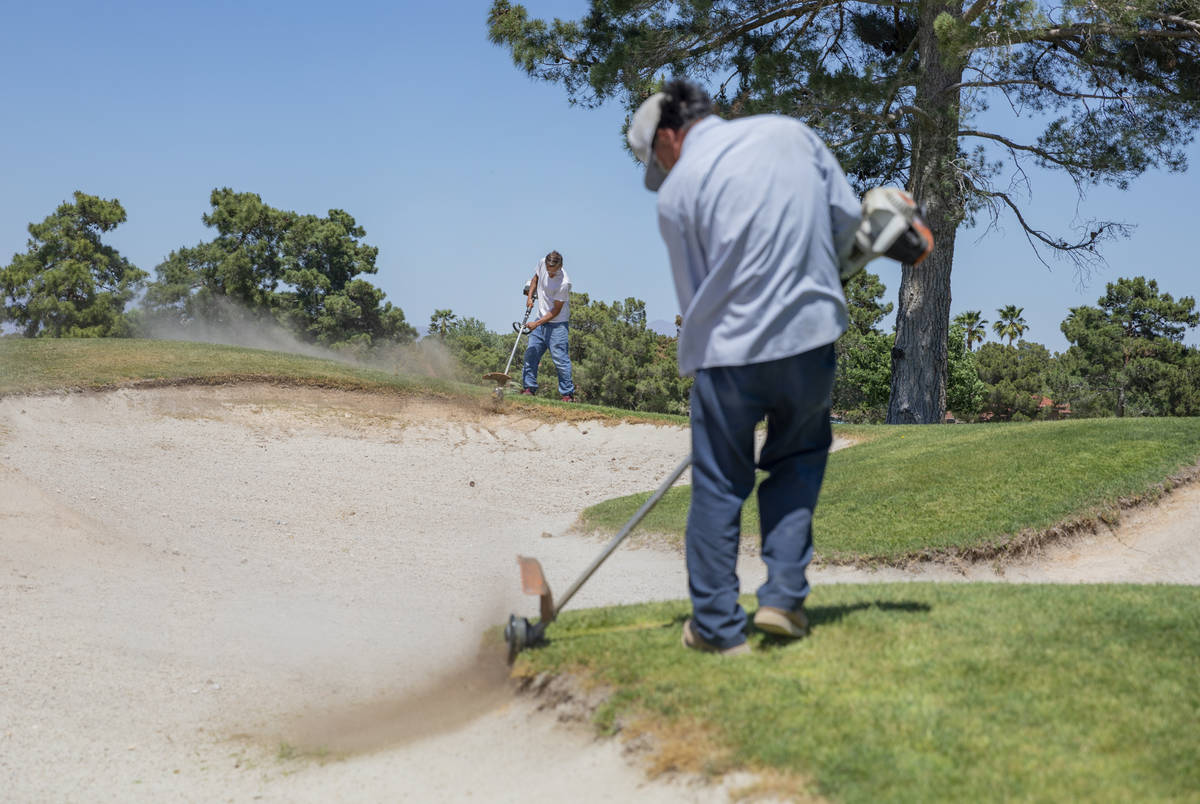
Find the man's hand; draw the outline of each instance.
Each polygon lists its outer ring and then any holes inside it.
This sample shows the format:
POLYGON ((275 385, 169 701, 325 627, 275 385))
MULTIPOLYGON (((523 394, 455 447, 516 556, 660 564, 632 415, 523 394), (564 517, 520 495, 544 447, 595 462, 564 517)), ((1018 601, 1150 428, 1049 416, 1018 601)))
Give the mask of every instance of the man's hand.
POLYGON ((541 325, 542 321, 535 320, 535 321, 527 323, 525 329, 527 334, 531 333, 541 325))
POLYGON ((527 310, 531 310, 533 305, 533 301, 531 298, 527 297, 527 303, 526 308, 527 310))

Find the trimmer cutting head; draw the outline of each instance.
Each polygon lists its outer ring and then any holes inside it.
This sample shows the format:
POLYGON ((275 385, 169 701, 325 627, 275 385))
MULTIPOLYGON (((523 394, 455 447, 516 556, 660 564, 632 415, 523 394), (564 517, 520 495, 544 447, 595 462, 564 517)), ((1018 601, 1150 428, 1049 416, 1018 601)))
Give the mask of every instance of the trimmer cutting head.
POLYGON ((520 651, 542 641, 547 624, 541 622, 534 624, 530 622, 528 618, 518 617, 514 613, 509 619, 504 631, 505 640, 508 646, 508 661, 510 665, 520 651))
MULTIPOLYGON (((493 392, 498 400, 503 399, 504 389, 508 382, 512 379, 508 374, 519 345, 521 336, 529 334, 525 325, 532 311, 532 306, 527 304, 524 317, 521 322, 513 322, 513 328, 517 335, 507 363, 503 372, 493 372, 482 375, 484 379, 495 382, 496 386, 493 392)), ((530 279, 523 290, 523 296, 530 297, 529 291, 530 279)), ((532 300, 537 298, 536 292, 532 294, 532 300)))
POLYGON ((511 615, 504 631, 505 639, 508 645, 508 655, 510 664, 520 651, 542 641, 546 627, 555 619, 555 613, 552 593, 544 575, 540 562, 530 557, 518 556, 523 593, 540 597, 540 619, 535 625, 526 618, 519 618, 515 614, 511 615))
POLYGON ((554 621, 559 610, 565 607, 579 589, 657 503, 672 485, 691 466, 691 455, 682 460, 612 539, 604 549, 562 595, 557 607, 539 561, 533 558, 518 556, 523 592, 540 597, 540 620, 534 625, 527 619, 511 615, 504 633, 509 649, 510 664, 520 651, 542 640, 546 627, 554 621))

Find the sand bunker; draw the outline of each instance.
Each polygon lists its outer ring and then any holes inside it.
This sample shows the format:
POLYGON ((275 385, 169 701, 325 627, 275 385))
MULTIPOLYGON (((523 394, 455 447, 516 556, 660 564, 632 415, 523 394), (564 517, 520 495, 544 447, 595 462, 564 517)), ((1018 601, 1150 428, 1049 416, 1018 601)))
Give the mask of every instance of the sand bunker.
MULTIPOLYGON (((623 757, 621 745, 562 728, 510 696, 500 658, 479 637, 513 611, 533 614, 537 603, 518 594, 515 554, 538 555, 552 581, 568 582, 596 555, 598 543, 566 533, 581 509, 601 500, 653 487, 689 449, 686 429, 654 425, 550 424, 458 406, 337 392, 245 386, 0 399, 0 642, 0 788, 15 800, 558 800, 723 801, 726 791, 683 780, 649 781, 623 757)), ((1129 535, 1103 536, 1005 573, 1015 580, 1121 580, 1197 582, 1200 498, 1195 487, 1172 495, 1129 535)), ((677 552, 623 548, 571 602, 581 607, 686 596, 686 576, 677 552)), ((921 574, 830 569, 818 570, 813 581, 962 576, 938 567, 921 574)), ((750 558, 742 570, 751 590, 761 579, 761 563, 750 558)), ((970 571, 995 580, 990 567, 970 571)))

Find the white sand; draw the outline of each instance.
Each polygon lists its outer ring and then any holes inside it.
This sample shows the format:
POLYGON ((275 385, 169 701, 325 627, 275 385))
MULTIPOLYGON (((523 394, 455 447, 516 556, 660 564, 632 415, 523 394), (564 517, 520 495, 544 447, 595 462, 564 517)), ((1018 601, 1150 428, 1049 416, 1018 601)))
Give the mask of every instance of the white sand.
MULTIPOLYGON (((0 399, 0 798, 19 801, 528 801, 725 801, 727 790, 683 778, 648 781, 616 742, 564 727, 504 686, 502 659, 479 653, 479 634, 514 611, 534 615, 536 602, 520 595, 514 555, 536 555, 560 591, 598 553, 598 542, 565 534, 581 509, 600 500, 653 487, 689 449, 686 429, 645 425, 550 424, 459 407, 333 392, 242 386, 0 399), (336 747, 325 759, 302 753, 321 745, 336 747)), ((1200 582, 1200 490, 1193 486, 1134 516, 1131 528, 1049 551, 1044 559, 1006 568, 1006 579, 1200 582)), ((683 560, 673 551, 621 548, 571 603, 582 607, 687 596, 683 560)), ((816 569, 813 581, 999 577, 986 566, 963 575, 938 567, 915 573, 816 569)), ((761 562, 747 558, 742 580, 749 591, 761 580, 761 562)))

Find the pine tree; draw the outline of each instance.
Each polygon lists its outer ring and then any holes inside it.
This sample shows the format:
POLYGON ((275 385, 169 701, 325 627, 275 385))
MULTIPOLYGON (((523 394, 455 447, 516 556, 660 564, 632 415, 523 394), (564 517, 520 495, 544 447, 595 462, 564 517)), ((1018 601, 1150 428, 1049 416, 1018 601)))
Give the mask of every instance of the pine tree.
POLYGON ((412 342, 417 330, 407 323, 402 309, 384 301, 386 294, 361 277, 375 272, 378 249, 361 241, 366 232, 347 211, 331 209, 325 217, 274 208, 264 203, 259 195, 220 187, 210 194, 211 211, 203 216, 204 223, 218 232, 213 240, 172 252, 156 269, 157 279, 148 286, 145 302, 150 318, 185 327, 196 321, 220 325, 236 320, 275 320, 305 340, 328 346, 349 344, 366 347, 386 342, 412 342))
POLYGON ((1200 312, 1196 311, 1194 298, 1186 296, 1176 300, 1168 293, 1160 293, 1157 281, 1136 277, 1108 284, 1096 307, 1084 306, 1073 308, 1060 327, 1071 345, 1065 356, 1086 384, 1081 393, 1101 393, 1111 397, 1111 409, 1119 416, 1125 416, 1131 408, 1141 415, 1195 415, 1200 412, 1200 385, 1194 372, 1196 357, 1182 342, 1186 331, 1200 324, 1200 312))
POLYGON ((114 248, 103 243, 101 236, 127 220, 125 210, 117 199, 108 200, 76 191, 73 202, 65 202, 40 223, 28 225, 29 237, 27 253, 15 255, 9 266, 0 268, 0 321, 8 320, 17 325, 26 337, 95 337, 128 336, 130 325, 123 312, 147 274, 133 265, 114 248))
POLYGON ((595 106, 613 97, 632 109, 656 89, 665 76, 683 73, 710 86, 724 116, 777 112, 799 117, 824 137, 860 190, 879 184, 903 184, 925 207, 938 247, 919 267, 902 267, 888 415, 889 422, 940 422, 945 412, 951 266, 957 229, 980 215, 1012 214, 1036 251, 1046 247, 1069 258, 1083 271, 1102 257, 1099 246, 1128 228, 1114 221, 1088 221, 1075 233, 1049 233, 1028 218, 1000 173, 1007 168, 1024 176, 1029 165, 1065 171, 1082 193, 1090 184, 1107 183, 1122 187, 1149 168, 1186 169, 1184 150, 1200 117, 1200 3, 1196 0, 1077 0, 1059 3, 1008 0, 899 0, 890 4, 828 0, 593 0, 590 12, 580 20, 541 21, 508 0, 494 0, 488 18, 490 39, 510 50, 515 64, 536 79, 562 84, 571 103, 595 106), (981 114, 989 105, 1044 117, 1046 127, 1035 137, 1023 136, 1026 126, 984 129, 981 114))

